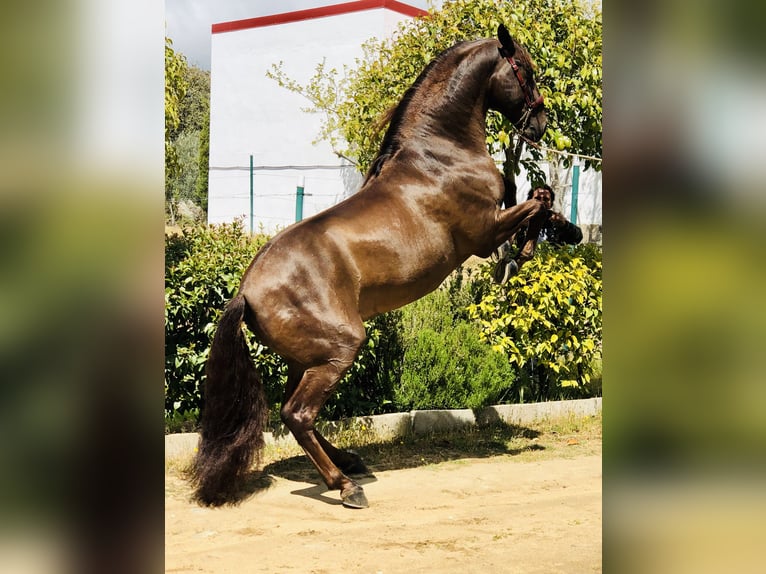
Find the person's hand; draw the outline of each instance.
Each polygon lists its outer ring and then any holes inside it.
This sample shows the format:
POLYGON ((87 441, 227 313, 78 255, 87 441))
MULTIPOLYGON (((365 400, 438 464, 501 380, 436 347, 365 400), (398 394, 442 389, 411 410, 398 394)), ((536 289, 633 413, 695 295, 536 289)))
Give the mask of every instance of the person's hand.
POLYGON ((560 213, 555 211, 551 211, 550 220, 555 227, 560 227, 566 224, 567 222, 566 218, 560 213))

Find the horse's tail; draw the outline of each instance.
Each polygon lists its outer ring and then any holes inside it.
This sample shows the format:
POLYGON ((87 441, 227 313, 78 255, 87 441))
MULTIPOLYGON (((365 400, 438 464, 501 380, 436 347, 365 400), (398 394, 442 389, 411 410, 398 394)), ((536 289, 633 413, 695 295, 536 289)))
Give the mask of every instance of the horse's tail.
POLYGON ((201 436, 196 457, 192 467, 192 480, 196 489, 195 496, 201 504, 216 506, 233 500, 245 474, 253 463, 258 459, 263 445, 263 433, 267 412, 262 381, 253 364, 242 328, 242 323, 247 302, 243 295, 239 293, 226 307, 217 327, 206 366, 206 381, 204 385, 204 401, 201 417, 201 436))

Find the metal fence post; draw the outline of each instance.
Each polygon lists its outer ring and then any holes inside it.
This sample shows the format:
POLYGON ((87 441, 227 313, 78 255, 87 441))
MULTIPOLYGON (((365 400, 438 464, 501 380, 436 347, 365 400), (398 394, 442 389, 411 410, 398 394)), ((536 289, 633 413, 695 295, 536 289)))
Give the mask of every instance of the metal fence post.
POLYGON ((579 172, 580 168, 577 160, 575 160, 572 169, 572 191, 571 206, 570 221, 576 224, 577 220, 579 177, 579 172))
POLYGON ((301 176, 299 183, 297 187, 296 196, 296 204, 295 221, 298 222, 302 220, 303 216, 303 203, 304 195, 305 177, 301 176))
POLYGON ((250 235, 252 236, 254 231, 253 226, 253 222, 254 214, 253 210, 254 190, 254 175, 253 160, 253 156, 251 153, 250 158, 250 235))

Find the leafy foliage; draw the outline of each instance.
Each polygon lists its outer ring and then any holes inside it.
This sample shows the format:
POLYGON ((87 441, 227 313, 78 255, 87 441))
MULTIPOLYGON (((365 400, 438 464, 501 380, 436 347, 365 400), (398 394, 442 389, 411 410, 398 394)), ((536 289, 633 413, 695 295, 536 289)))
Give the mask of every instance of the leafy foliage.
POLYGON ((402 324, 404 349, 401 383, 395 388, 395 402, 399 410, 442 408, 477 408, 501 401, 509 392, 514 382, 514 373, 505 355, 494 351, 480 339, 480 332, 477 326, 469 321, 467 307, 484 288, 485 277, 459 267, 439 289, 404 307, 402 324))
POLYGON ((178 172, 177 156, 172 144, 172 134, 178 127, 180 123, 180 103, 186 92, 188 85, 184 76, 187 66, 185 57, 175 52, 172 47, 172 39, 165 37, 165 167, 167 173, 172 174, 178 172))
POLYGON ((166 168, 165 199, 169 223, 175 226, 179 201, 191 201, 206 212, 209 153, 209 124, 210 72, 188 65, 184 56, 173 51, 171 39, 166 38, 165 63, 165 134, 166 168))
POLYGON ((479 333, 473 325, 461 322, 444 331, 425 329, 418 332, 408 347, 404 357, 405 365, 400 385, 396 389, 396 403, 402 410, 444 408, 478 408, 500 402, 513 385, 514 373, 506 357, 501 353, 495 351, 481 340, 479 333))
POLYGON ((503 286, 493 284, 479 302, 469 306, 469 314, 481 327, 482 339, 490 343, 492 348, 505 353, 520 375, 519 400, 535 400, 592 392, 597 383, 596 375, 600 376, 602 299, 601 258, 600 246, 592 244, 558 247, 545 243, 537 246, 538 254, 503 286))
MULTIPOLYGON (((431 10, 428 17, 411 19, 402 23, 393 37, 387 40, 372 39, 363 46, 364 56, 356 62, 356 68, 344 67, 343 74, 321 62, 307 85, 301 85, 287 77, 279 63, 268 74, 282 86, 305 96, 312 104, 305 110, 325 114, 320 139, 327 139, 340 154, 355 159, 361 171, 365 173, 378 152, 383 133, 378 120, 388 108, 395 105, 424 68, 437 54, 459 41, 495 36, 500 22, 507 24, 514 38, 527 47, 537 65, 537 83, 546 101, 549 123, 542 142, 556 149, 601 157, 602 90, 601 85, 602 49, 600 8, 587 0, 534 0, 527 2, 509 2, 497 0, 455 0, 445 2, 438 11, 431 10)), ((497 113, 487 117, 487 143, 492 153, 516 148, 518 138, 510 124, 497 113)), ((543 152, 532 146, 529 157, 522 161, 533 179, 541 177, 536 164, 543 156, 543 152)), ((585 168, 593 166, 588 159, 585 168)))
POLYGON ((174 139, 184 132, 199 132, 209 123, 210 71, 203 70, 193 65, 187 65, 184 70, 183 77, 186 84, 186 90, 179 103, 178 112, 179 123, 171 134, 174 139))
POLYGON ((197 163, 198 163, 198 174, 195 191, 196 200, 202 209, 206 212, 208 208, 209 168, 210 128, 208 115, 207 121, 204 125, 200 133, 197 163))
MULTIPOLYGON (((476 408, 491 403, 541 400, 598 394, 601 351, 601 251, 597 245, 558 248, 541 243, 536 257, 525 265, 522 272, 501 287, 492 283, 489 265, 471 271, 458 269, 439 289, 401 309, 378 316, 366 323, 368 339, 359 357, 323 410, 322 417, 331 419, 423 408, 476 408)), ((205 379, 204 368, 217 321, 226 303, 235 295, 243 272, 268 237, 248 238, 240 221, 228 225, 191 227, 178 234, 166 236, 165 321, 165 420, 187 421, 197 415, 201 406, 201 389, 205 379)), ((280 357, 252 340, 251 350, 276 420, 286 378, 286 365, 280 357)))
POLYGON ((200 173, 199 159, 200 131, 181 131, 172 144, 179 169, 171 176, 166 179, 166 199, 172 203, 170 207, 174 215, 173 220, 177 219, 177 204, 184 200, 198 203, 196 186, 200 173))
POLYGON ((265 241, 264 237, 258 236, 251 240, 243 233, 242 221, 231 224, 191 227, 178 234, 166 235, 165 244, 165 413, 194 411, 200 408, 200 389, 204 379, 204 368, 217 321, 225 305, 236 294, 241 276, 257 250, 265 241))

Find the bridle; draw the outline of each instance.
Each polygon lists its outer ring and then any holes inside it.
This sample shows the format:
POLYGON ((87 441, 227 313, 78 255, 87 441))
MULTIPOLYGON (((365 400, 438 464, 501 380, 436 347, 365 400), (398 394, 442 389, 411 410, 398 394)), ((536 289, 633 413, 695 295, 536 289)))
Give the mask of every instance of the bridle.
POLYGON ((530 118, 533 112, 544 105, 544 99, 541 93, 536 99, 531 89, 524 80, 521 74, 520 68, 512 55, 508 55, 504 48, 500 48, 501 55, 510 63, 521 89, 525 99, 525 107, 521 117, 513 126, 522 131, 527 127, 530 118))

